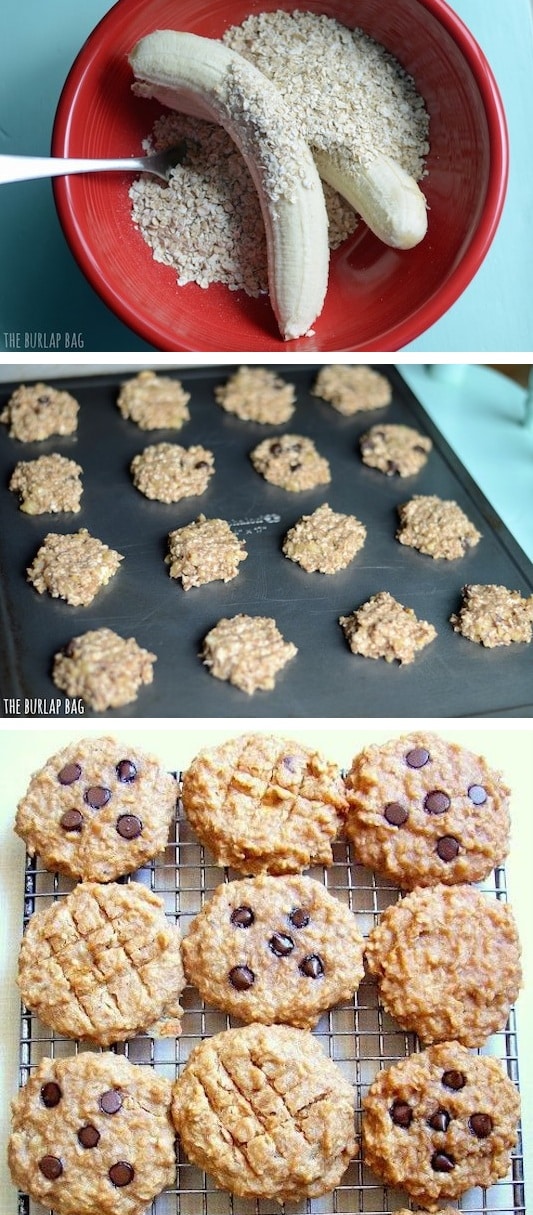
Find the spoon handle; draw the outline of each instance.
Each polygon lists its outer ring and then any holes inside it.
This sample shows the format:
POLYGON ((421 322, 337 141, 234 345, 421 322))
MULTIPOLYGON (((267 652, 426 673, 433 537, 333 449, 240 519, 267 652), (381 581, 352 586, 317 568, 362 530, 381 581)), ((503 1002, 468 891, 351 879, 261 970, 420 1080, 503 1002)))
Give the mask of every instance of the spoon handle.
POLYGON ((118 159, 54 158, 4 155, 0 155, 0 184, 19 181, 99 171, 112 170, 133 171, 142 170, 144 162, 137 158, 118 159))

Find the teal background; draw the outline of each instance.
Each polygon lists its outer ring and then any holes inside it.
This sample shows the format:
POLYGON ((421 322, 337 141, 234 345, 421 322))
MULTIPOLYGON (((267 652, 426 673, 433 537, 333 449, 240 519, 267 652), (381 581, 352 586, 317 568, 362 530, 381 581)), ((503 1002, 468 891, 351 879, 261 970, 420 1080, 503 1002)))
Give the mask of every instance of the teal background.
MULTIPOLYGON (((501 223, 490 252, 471 285, 445 316, 406 348, 409 352, 499 351, 524 352, 533 349, 533 13, 531 0, 454 0, 452 6, 473 32, 491 63, 502 93, 511 139, 511 171, 508 195, 501 223)), ((80 273, 58 225, 49 181, 4 185, 0 190, 0 227, 2 246, 2 270, 0 278, 0 350, 15 353, 10 334, 17 334, 24 350, 25 334, 81 334, 84 351, 147 351, 152 349, 112 315, 80 273)), ((104 0, 23 0, 22 4, 11 0, 4 6, 0 52, 0 153, 48 155, 55 110, 65 78, 83 42, 111 5, 104 0)), ((55 349, 68 350, 63 338, 55 349)))

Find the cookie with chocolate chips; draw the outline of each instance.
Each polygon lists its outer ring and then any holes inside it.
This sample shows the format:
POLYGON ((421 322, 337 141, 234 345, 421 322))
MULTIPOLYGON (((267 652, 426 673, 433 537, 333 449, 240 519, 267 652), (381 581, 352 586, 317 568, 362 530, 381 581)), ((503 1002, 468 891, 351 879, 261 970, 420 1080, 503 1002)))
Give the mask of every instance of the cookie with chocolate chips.
POLYGON ((364 464, 381 472, 388 476, 398 475, 402 477, 414 476, 425 466, 432 447, 431 440, 410 427, 399 424, 379 424, 369 429, 360 439, 361 458, 364 464))
POLYGON ((351 911, 316 880, 302 876, 280 877, 263 875, 220 885, 192 924, 183 942, 183 961, 188 980, 197 987, 205 1000, 247 1022, 286 1023, 302 1028, 312 1028, 326 1009, 353 996, 363 976, 363 940, 351 911))
POLYGON ((520 1106, 518 1092, 498 1059, 473 1054, 456 1042, 447 1042, 410 1056, 377 1075, 363 1101, 363 1152, 366 1164, 389 1185, 404 1188, 416 1202, 434 1209, 439 1199, 457 1198, 473 1186, 487 1187, 507 1174, 510 1167, 510 1153, 516 1142, 520 1106))
POLYGON ((175 1179, 174 1133, 170 1118, 171 1084, 148 1067, 135 1066, 123 1057, 108 1052, 100 1054, 88 1052, 68 1058, 41 1060, 12 1104, 12 1131, 7 1152, 13 1183, 39 1203, 63 1215, 144 1215, 148 1204, 175 1179))
POLYGON ((176 805, 177 787, 174 777, 162 769, 157 758, 140 750, 137 746, 127 747, 110 737, 94 738, 89 737, 71 744, 50 758, 44 766, 32 776, 28 789, 17 808, 15 830, 25 842, 30 855, 39 854, 42 863, 47 869, 60 871, 74 878, 105 882, 135 870, 164 850, 176 805))
POLYGON ((274 438, 263 440, 249 455, 255 469, 267 481, 288 491, 297 492, 314 488, 329 483, 331 479, 329 462, 319 454, 312 440, 304 436, 292 434, 283 434, 274 438))
POLYGON ((358 860, 406 890, 419 886, 480 881, 507 855, 509 841, 509 790, 501 774, 491 768, 483 756, 476 755, 458 744, 448 742, 433 733, 414 733, 381 745, 370 746, 355 757, 345 782, 349 806, 346 829, 358 860))

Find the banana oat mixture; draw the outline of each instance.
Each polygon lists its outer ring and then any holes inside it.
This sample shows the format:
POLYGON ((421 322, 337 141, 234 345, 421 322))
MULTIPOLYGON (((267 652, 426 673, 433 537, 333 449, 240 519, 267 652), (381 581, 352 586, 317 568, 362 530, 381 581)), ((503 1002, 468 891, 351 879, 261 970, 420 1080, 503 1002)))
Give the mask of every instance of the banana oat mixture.
POLYGON ((282 550, 285 556, 309 572, 320 572, 324 574, 333 574, 346 567, 364 545, 366 537, 366 528, 356 517, 334 512, 327 503, 319 507, 310 516, 304 516, 287 532, 282 545, 282 550))
POLYGON ((215 386, 215 400, 225 411, 233 414, 242 420, 266 424, 280 425, 290 420, 294 411, 295 397, 295 387, 267 368, 241 366, 224 384, 215 386))
POLYGON ((435 639, 437 632, 432 624, 417 617, 414 610, 399 603, 390 593, 382 591, 377 593, 347 616, 340 617, 339 621, 352 653, 363 657, 375 659, 382 658, 389 663, 396 661, 401 664, 408 664, 414 661, 417 653, 435 639))
POLYGON ((149 499, 169 503, 179 501, 183 498, 204 493, 215 470, 213 453, 201 446, 195 445, 187 448, 171 443, 164 442, 148 446, 133 458, 130 467, 133 483, 137 489, 149 499))
POLYGON ((50 533, 46 536, 27 572, 27 579, 41 595, 46 592, 53 598, 60 598, 71 605, 89 605, 93 601, 99 590, 105 586, 116 573, 124 557, 82 528, 78 532, 66 535, 50 533))
POLYGON ((249 455, 255 469, 267 481, 288 491, 295 492, 311 489, 331 481, 330 463, 319 454, 313 441, 309 437, 293 434, 282 434, 274 438, 263 440, 249 455))
POLYGON ((191 417, 187 406, 191 394, 186 392, 179 381, 159 375, 149 370, 143 370, 134 378, 122 384, 117 400, 117 405, 123 417, 132 420, 142 430, 165 429, 179 430, 191 417))
POLYGON ((398 475, 404 477, 415 475, 423 468, 432 449, 432 441, 409 426, 398 424, 377 424, 361 436, 360 443, 361 457, 364 464, 381 472, 388 476, 398 475))
POLYGON ((311 389, 311 394, 331 404, 336 411, 347 418, 357 413, 386 407, 392 401, 392 390, 389 380, 383 375, 365 366, 333 365, 323 367, 319 372, 311 389))
POLYGON ((124 638, 109 628, 102 627, 74 637, 55 654, 53 659, 52 678, 55 685, 69 696, 83 699, 87 706, 98 712, 104 712, 110 708, 116 708, 135 700, 142 685, 152 683, 156 655, 141 647, 134 638, 124 638))
POLYGON ((237 537, 226 520, 220 519, 208 519, 201 513, 196 520, 185 526, 170 532, 168 537, 169 551, 164 561, 169 565, 170 578, 181 580, 184 591, 218 580, 226 583, 236 577, 239 571, 239 566, 247 557, 246 547, 243 541, 237 537))
POLYGON ((81 480, 82 468, 76 462, 57 453, 52 453, 30 461, 21 461, 15 466, 9 484, 9 489, 19 494, 19 509, 24 513, 31 515, 66 512, 79 513, 83 487, 81 480))
POLYGON ((275 685, 276 677, 283 668, 297 653, 297 647, 291 642, 285 641, 273 617, 253 616, 241 613, 231 618, 223 618, 204 636, 200 657, 212 676, 218 679, 229 682, 244 692, 251 694, 258 690, 271 690, 275 685))
POLYGON ((507 646, 517 642, 527 643, 531 642, 533 631, 533 596, 522 596, 520 592, 506 587, 492 584, 486 585, 473 584, 463 587, 461 604, 458 612, 449 617, 454 630, 469 640, 490 648, 498 646, 507 646))
POLYGON ((415 495, 411 500, 398 506, 400 526, 396 534, 400 543, 411 547, 436 559, 452 560, 463 557, 468 550, 476 546, 481 538, 481 534, 455 501, 445 501, 435 495, 415 495))
POLYGON ((55 389, 41 382, 29 386, 20 385, 14 392, 0 415, 0 421, 8 426, 11 437, 24 442, 42 441, 54 435, 71 435, 77 431, 79 404, 67 391, 55 389))

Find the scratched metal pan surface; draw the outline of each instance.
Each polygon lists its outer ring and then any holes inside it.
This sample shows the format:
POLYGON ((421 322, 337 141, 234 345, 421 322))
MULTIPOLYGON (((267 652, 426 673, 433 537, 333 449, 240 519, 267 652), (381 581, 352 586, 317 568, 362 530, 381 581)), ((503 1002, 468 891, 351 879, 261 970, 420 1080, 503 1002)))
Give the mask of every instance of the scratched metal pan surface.
MULTIPOLYGON (((74 636, 105 625, 157 654, 153 680, 129 706, 107 712, 106 717, 349 717, 533 715, 532 648, 522 644, 488 650, 455 634, 449 622, 465 583, 495 583, 533 594, 533 568, 394 368, 381 368, 393 384, 393 402, 388 408, 345 418, 309 393, 318 367, 286 364, 274 369, 297 386, 297 408, 290 422, 280 428, 239 421, 216 405, 213 389, 232 373, 232 367, 204 367, 170 372, 191 392, 191 420, 179 431, 143 432, 120 415, 115 401, 122 376, 103 376, 60 381, 81 402, 77 436, 24 444, 14 440, 0 426, 0 623, 2 642, 1 713, 33 716, 42 710, 65 717, 70 707, 51 680, 52 656, 74 636), (203 638, 219 619, 240 613, 273 616, 284 637, 299 649, 278 677, 274 690, 250 695, 210 675, 198 656, 203 638), (88 608, 76 608, 36 593, 24 575, 47 531, 72 532, 84 527, 125 556, 118 573, 88 608), (435 626, 438 636, 409 666, 357 657, 350 652, 337 620, 383 589, 435 626), (169 575, 165 560, 168 532, 193 520, 200 513, 225 518, 246 543, 249 556, 234 580, 185 591, 169 575), (282 539, 288 527, 326 501, 335 510, 356 515, 367 527, 366 545, 347 569, 332 576, 307 573, 281 554, 282 539), (216 472, 205 494, 170 505, 147 500, 132 485, 128 467, 133 456, 149 443, 165 441, 204 445, 214 452, 216 472), (397 542, 397 505, 416 493, 455 499, 483 535, 482 541, 461 560, 435 561, 397 542), (55 450, 75 458, 84 468, 84 490, 81 513, 30 517, 22 513, 7 484, 15 462, 55 450), (261 439, 283 431, 310 436, 331 465, 331 484, 309 492, 291 493, 266 483, 253 469, 248 453, 261 439), (433 449, 424 470, 410 478, 388 477, 361 464, 358 439, 368 426, 381 421, 405 423, 432 437, 433 449)), ((1 408, 16 385, 5 385, 0 398, 1 408)))

